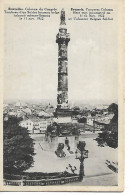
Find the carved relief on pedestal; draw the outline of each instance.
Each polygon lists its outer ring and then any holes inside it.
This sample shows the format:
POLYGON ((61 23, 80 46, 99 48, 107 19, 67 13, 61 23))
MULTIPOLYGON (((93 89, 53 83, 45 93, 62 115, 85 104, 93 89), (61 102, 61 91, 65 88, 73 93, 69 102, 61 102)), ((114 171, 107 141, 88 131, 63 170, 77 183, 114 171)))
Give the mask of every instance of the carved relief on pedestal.
POLYGON ((57 101, 58 105, 62 106, 60 107, 63 108, 67 108, 68 106, 68 95, 67 91, 59 91, 57 97, 57 101))

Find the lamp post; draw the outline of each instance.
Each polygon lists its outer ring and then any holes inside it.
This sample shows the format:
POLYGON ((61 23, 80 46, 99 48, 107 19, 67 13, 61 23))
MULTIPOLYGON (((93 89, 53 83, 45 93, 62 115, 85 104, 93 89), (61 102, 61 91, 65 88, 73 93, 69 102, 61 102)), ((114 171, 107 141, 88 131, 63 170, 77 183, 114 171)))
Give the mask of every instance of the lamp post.
POLYGON ((85 141, 79 141, 79 143, 77 145, 77 149, 75 153, 76 155, 76 159, 79 159, 80 163, 80 169, 79 174, 81 182, 83 180, 84 172, 84 159, 88 158, 88 150, 85 150, 85 145, 86 145, 85 141))

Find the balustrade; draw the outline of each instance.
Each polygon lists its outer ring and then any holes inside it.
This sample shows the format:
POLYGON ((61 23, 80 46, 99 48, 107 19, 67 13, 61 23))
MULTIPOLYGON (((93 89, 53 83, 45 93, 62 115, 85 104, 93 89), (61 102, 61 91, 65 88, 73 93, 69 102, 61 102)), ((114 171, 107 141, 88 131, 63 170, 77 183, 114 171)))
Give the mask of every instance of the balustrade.
POLYGON ((76 176, 69 177, 65 177, 52 179, 45 180, 47 179, 37 180, 23 180, 25 181, 21 180, 4 180, 4 185, 9 185, 18 186, 22 185, 20 186, 38 186, 53 185, 62 185, 68 183, 80 181, 80 179, 78 175, 76 176))

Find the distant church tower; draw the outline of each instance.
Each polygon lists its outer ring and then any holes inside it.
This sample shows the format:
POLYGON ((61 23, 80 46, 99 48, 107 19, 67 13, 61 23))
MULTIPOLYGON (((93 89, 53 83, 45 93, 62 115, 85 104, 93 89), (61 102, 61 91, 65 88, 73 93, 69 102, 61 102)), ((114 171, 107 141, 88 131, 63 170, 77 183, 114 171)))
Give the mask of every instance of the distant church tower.
POLYGON ((67 52, 68 42, 70 41, 70 37, 68 32, 67 34, 67 29, 65 19, 65 12, 62 8, 61 12, 60 21, 60 26, 59 31, 56 37, 56 43, 58 43, 58 77, 57 102, 57 110, 56 110, 58 118, 62 117, 62 120, 60 121, 66 121, 67 118, 69 123, 70 121, 70 112, 71 114, 68 104, 68 57, 67 52))

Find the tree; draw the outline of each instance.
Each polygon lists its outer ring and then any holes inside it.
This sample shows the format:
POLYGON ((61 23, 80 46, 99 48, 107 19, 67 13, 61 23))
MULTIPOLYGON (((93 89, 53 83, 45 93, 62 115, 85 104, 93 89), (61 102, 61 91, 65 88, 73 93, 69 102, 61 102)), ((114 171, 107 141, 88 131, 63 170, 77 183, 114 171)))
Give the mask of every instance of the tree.
POLYGON ((101 133, 98 134, 100 135, 96 138, 96 142, 97 141, 99 146, 104 147, 106 145, 110 146, 108 147, 117 148, 118 146, 118 132, 113 132, 105 131, 101 133))
POLYGON ((58 125, 55 121, 54 123, 47 126, 46 136, 50 135, 54 136, 58 136, 60 134, 60 130, 58 125))
POLYGON ((114 103, 113 102, 110 106, 109 104, 108 110, 109 112, 113 112, 115 114, 119 113, 118 112, 118 105, 114 103))
POLYGON ((109 147, 116 148, 118 147, 118 105, 114 103, 113 103, 108 107, 108 111, 114 113, 114 115, 110 122, 110 124, 108 124, 105 131, 101 133, 100 132, 98 138, 96 138, 97 143, 98 141, 99 146, 101 146, 108 145, 109 147))
POLYGON ((4 174, 19 174, 31 167, 33 163, 34 150, 34 146, 33 139, 30 137, 27 129, 20 126, 19 125, 21 119, 19 119, 15 117, 8 117, 10 118, 6 121, 4 121, 3 128, 3 139, 4 143, 3 147, 4 159, 4 174))

